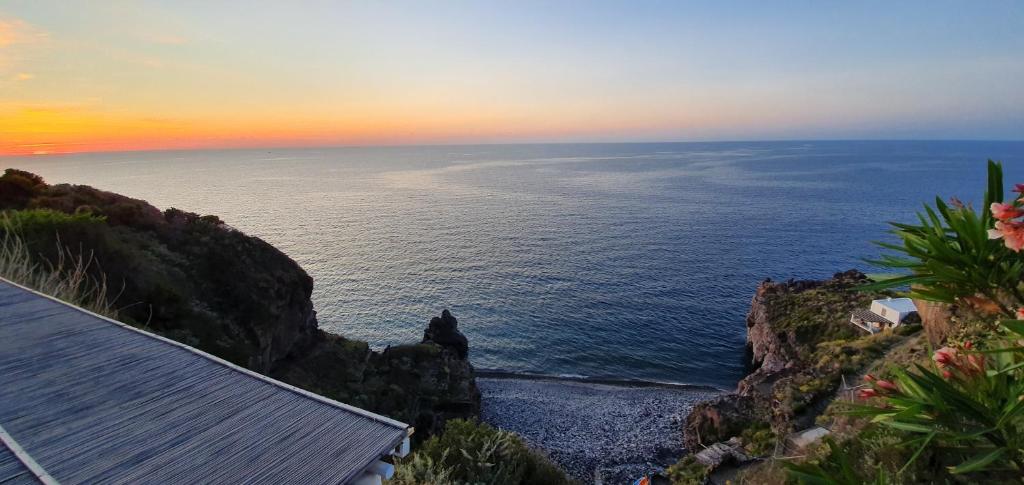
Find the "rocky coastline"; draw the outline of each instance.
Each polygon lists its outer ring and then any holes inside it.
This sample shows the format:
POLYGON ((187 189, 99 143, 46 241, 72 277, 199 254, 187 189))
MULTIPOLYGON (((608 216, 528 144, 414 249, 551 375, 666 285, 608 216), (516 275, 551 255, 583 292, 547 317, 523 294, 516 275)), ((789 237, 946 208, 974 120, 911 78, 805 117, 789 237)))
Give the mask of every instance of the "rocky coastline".
POLYGON ((422 341, 373 352, 366 343, 319 330, 311 295, 314 281, 294 260, 261 239, 238 232, 215 216, 202 216, 172 208, 162 211, 144 201, 82 185, 47 184, 37 175, 9 168, 0 179, 0 209, 40 265, 74 256, 87 259, 90 279, 98 285, 105 284, 121 321, 144 328, 259 372, 311 391, 415 425, 418 440, 439 432, 448 419, 479 416, 480 398, 465 336, 459 332, 456 318, 447 311, 429 321, 422 341))
MULTIPOLYGON (((763 281, 756 289, 746 321, 747 331, 747 354, 752 372, 740 380, 735 391, 711 401, 700 403, 687 417, 684 432, 684 440, 688 449, 693 450, 736 436, 754 421, 770 422, 785 430, 804 424, 791 422, 797 417, 772 401, 775 383, 787 384, 786 380, 804 370, 807 363, 801 354, 816 336, 802 334, 801 329, 782 324, 780 318, 791 318, 794 307, 793 300, 813 289, 846 298, 850 301, 843 306, 852 309, 869 301, 864 295, 852 292, 852 287, 867 282, 867 277, 857 270, 835 274, 830 280, 794 280, 775 282, 770 279, 763 281)), ((831 314, 823 308, 821 318, 846 316, 845 308, 831 314)), ((812 302, 808 302, 811 311, 816 311, 812 302)), ((828 322, 842 325, 846 322, 828 322)), ((848 336, 851 331, 841 333, 848 336)))
POLYGON ((848 323, 850 311, 867 306, 871 300, 889 293, 872 294, 853 289, 871 280, 863 273, 852 269, 825 280, 791 280, 780 283, 767 279, 756 288, 747 318, 747 355, 751 372, 738 383, 734 391, 695 405, 683 422, 683 442, 689 454, 676 467, 677 476, 684 467, 690 470, 686 479, 673 478, 681 483, 723 483, 734 476, 739 469, 757 462, 757 458, 800 451, 789 449, 793 433, 815 427, 829 404, 836 399, 842 382, 858 382, 862 372, 920 328, 911 321, 896 331, 867 336, 848 323))

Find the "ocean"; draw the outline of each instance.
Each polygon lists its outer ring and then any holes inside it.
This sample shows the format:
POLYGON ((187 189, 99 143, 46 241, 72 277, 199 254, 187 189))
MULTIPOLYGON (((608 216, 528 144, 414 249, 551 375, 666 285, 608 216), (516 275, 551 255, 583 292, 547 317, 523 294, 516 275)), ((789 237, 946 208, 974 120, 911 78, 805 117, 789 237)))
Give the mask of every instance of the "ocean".
POLYGON ((870 269, 861 259, 880 253, 870 241, 886 238, 886 221, 912 221, 914 211, 937 194, 977 202, 984 186, 986 158, 1005 161, 1008 183, 1024 180, 1024 142, 901 141, 501 145, 138 152, 89 154, 0 159, 0 164, 36 172, 51 182, 85 184, 150 201, 157 206, 218 215, 231 226, 272 243, 300 263, 315 280, 314 302, 322 329, 367 341, 376 348, 419 340, 428 320, 448 307, 470 340, 470 357, 477 368, 504 372, 693 384, 729 389, 743 376, 744 319, 755 287, 762 279, 821 278, 849 268, 870 269))

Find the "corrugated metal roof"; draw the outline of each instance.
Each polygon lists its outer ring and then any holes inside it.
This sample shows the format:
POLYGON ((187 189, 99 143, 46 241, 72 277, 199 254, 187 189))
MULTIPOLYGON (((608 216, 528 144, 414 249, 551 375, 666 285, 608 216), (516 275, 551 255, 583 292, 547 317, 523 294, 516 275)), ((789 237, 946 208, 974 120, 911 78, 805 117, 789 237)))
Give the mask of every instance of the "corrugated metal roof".
MULTIPOLYGON (((45 471, 62 483, 345 483, 361 475, 367 466, 396 448, 411 431, 407 425, 288 386, 183 345, 104 318, 0 280, 0 424, 45 471)), ((6 463, 0 455, 0 472, 6 463)))
POLYGON ((916 312, 917 308, 912 299, 908 298, 886 298, 884 299, 873 300, 873 302, 897 311, 903 313, 916 312))
POLYGON ((852 317, 860 319, 866 322, 870 322, 890 324, 893 323, 881 316, 869 310, 857 309, 852 312, 852 317))

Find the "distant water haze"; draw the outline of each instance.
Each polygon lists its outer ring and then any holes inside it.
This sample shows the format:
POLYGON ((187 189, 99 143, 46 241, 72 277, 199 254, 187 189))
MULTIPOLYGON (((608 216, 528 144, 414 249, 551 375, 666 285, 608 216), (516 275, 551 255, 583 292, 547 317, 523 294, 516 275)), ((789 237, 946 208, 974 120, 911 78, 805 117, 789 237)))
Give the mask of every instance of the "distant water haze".
POLYGON ((158 206, 218 215, 230 225, 272 243, 298 261, 315 279, 314 301, 322 328, 379 347, 418 340, 429 317, 451 308, 470 340, 471 358, 477 367, 517 372, 688 383, 730 388, 743 374, 744 318, 755 286, 765 278, 819 278, 853 267, 868 269, 859 259, 879 254, 869 241, 885 238, 886 220, 912 221, 914 211, 937 194, 976 201, 984 185, 984 162, 988 157, 1006 162, 1007 182, 1024 181, 1024 142, 792 142, 453 146, 111 153, 0 159, 1 165, 35 171, 52 183, 80 183, 144 199, 158 206))

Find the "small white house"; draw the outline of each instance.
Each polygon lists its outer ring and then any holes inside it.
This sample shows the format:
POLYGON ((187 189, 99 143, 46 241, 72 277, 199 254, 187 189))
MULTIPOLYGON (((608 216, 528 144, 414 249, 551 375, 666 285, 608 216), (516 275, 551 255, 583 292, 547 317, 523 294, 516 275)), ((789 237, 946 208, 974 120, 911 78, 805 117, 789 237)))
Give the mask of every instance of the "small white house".
POLYGON ((787 444, 794 450, 801 450, 814 443, 818 442, 824 437, 830 434, 829 430, 820 426, 816 426, 791 434, 787 439, 787 444))
POLYGON ((874 313, 882 317, 895 325, 899 324, 909 315, 918 311, 911 298, 885 298, 887 299, 873 300, 869 310, 874 313))
POLYGON ((910 298, 887 298, 872 301, 869 310, 855 310, 851 316, 850 322, 870 333, 875 333, 888 328, 893 328, 901 324, 906 317, 917 312, 916 306, 910 298))

